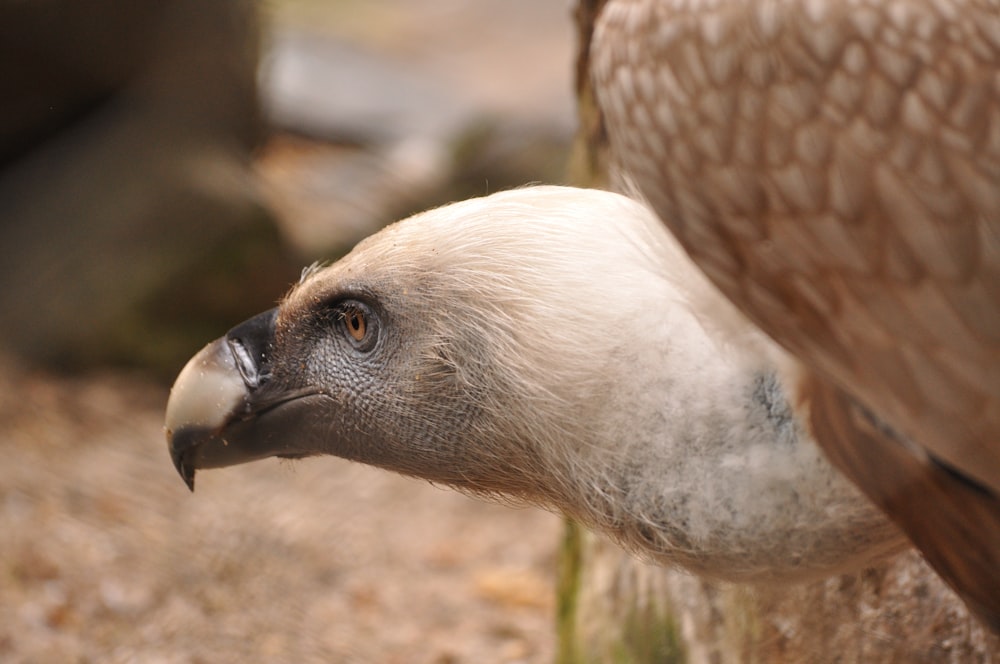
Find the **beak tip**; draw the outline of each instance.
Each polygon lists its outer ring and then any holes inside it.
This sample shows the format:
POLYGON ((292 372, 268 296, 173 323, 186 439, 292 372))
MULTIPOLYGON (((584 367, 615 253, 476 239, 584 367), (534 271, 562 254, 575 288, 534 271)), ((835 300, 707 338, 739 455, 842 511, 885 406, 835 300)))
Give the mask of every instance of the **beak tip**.
POLYGON ((195 469, 180 462, 177 466, 178 471, 191 493, 194 493, 195 487, 195 469))
POLYGON ((168 430, 167 435, 168 448, 170 452, 171 459, 175 468, 188 488, 193 494, 196 470, 195 466, 189 462, 189 456, 175 444, 173 433, 168 430))

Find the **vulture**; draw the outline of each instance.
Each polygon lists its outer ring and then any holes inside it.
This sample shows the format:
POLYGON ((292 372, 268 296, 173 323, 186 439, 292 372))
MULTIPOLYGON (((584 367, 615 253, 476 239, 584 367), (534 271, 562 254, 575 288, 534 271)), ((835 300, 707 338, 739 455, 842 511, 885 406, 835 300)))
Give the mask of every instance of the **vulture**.
POLYGON ((450 205, 406 219, 365 240, 335 265, 308 270, 277 308, 243 322, 196 355, 179 374, 168 402, 166 424, 173 463, 190 486, 197 470, 275 456, 337 455, 480 495, 539 505, 567 513, 649 558, 716 577, 737 580, 812 579, 899 549, 900 532, 827 462, 790 402, 782 374, 783 352, 749 325, 733 326, 740 316, 717 294, 646 206, 612 192, 546 186, 514 190, 450 205))
POLYGON ((626 197, 609 192, 559 187, 531 187, 449 205, 401 221, 367 240, 333 266, 308 269, 278 307, 238 326, 194 356, 176 380, 165 415, 168 443, 175 466, 192 489, 196 471, 274 456, 338 455, 481 495, 537 504, 572 515, 649 559, 721 579, 770 582, 814 579, 858 566, 901 549, 907 537, 985 623, 1000 631, 1000 6, 977 0, 611 0, 598 19, 590 52, 592 80, 626 197))

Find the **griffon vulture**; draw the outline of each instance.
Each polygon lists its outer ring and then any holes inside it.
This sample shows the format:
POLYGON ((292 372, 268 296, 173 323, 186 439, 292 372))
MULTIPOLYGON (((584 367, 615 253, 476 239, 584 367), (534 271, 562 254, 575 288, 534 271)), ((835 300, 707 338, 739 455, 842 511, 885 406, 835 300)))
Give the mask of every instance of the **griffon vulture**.
POLYGON ((368 238, 334 266, 309 270, 278 307, 238 326, 195 356, 178 377, 168 404, 166 425, 173 462, 190 485, 197 470, 264 458, 333 454, 484 495, 496 495, 562 510, 655 559, 726 579, 808 579, 859 563, 898 547, 902 537, 863 496, 830 466, 791 407, 779 370, 784 354, 753 329, 718 328, 740 318, 699 274, 649 208, 614 193, 559 187, 535 187, 496 194, 421 213, 368 238))
POLYGON ((1000 621, 1000 9, 984 1, 610 1, 599 20, 591 54, 595 87, 618 164, 655 211, 613 194, 558 187, 519 190, 429 211, 382 231, 334 266, 308 272, 277 309, 242 324, 195 356, 179 377, 168 406, 167 427, 173 461, 190 485, 196 470, 271 456, 336 454, 485 495, 498 494, 563 510, 653 559, 725 579, 810 579, 861 563, 900 547, 899 533, 827 464, 820 447, 909 537, 977 614, 996 629, 1000 621), (659 225, 664 222, 728 301, 697 271, 659 225))

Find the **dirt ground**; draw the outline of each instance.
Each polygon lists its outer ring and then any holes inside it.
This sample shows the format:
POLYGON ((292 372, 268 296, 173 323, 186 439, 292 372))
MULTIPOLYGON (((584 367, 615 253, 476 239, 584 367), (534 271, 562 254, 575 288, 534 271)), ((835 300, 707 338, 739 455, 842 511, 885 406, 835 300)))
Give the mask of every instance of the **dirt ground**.
POLYGON ((118 373, 68 379, 23 371, 7 361, 0 366, 0 660, 6 662, 549 662, 554 654, 554 554, 561 531, 558 517, 541 512, 487 505, 435 487, 330 458, 288 462, 270 461, 199 474, 197 494, 190 495, 170 464, 161 427, 166 388, 118 373))

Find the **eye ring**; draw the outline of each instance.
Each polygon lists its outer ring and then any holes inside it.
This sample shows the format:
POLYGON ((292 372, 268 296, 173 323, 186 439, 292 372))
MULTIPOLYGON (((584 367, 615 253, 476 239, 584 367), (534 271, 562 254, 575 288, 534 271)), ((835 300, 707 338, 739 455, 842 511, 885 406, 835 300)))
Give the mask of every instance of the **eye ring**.
POLYGON ((342 304, 337 316, 337 322, 346 339, 355 349, 367 352, 373 348, 378 336, 378 322, 370 308, 361 302, 355 301, 349 301, 342 304))

